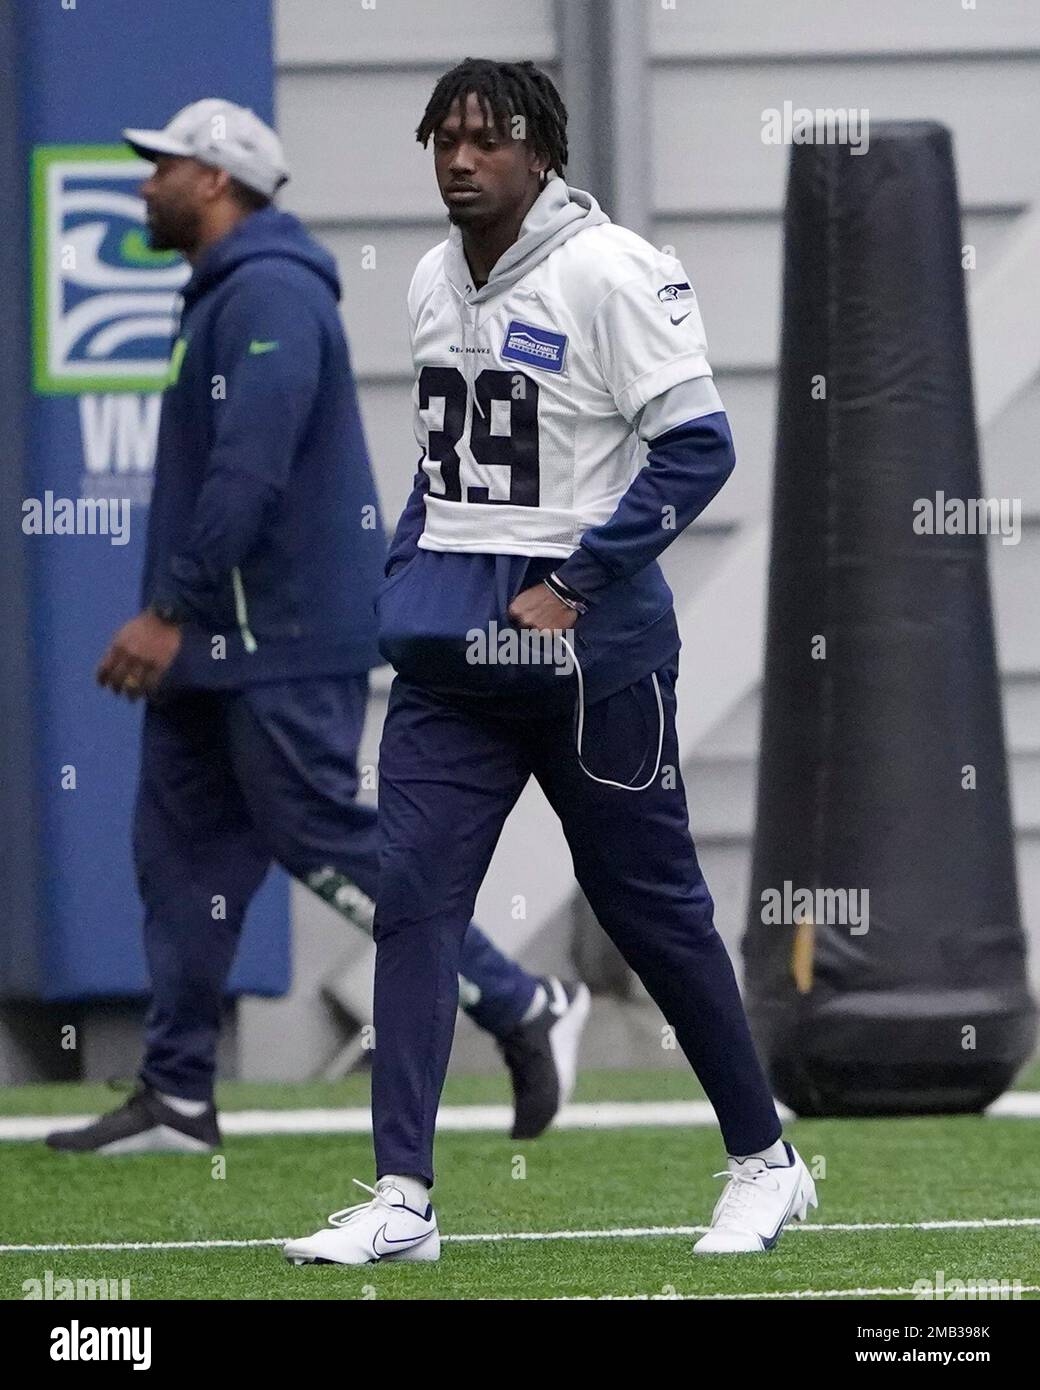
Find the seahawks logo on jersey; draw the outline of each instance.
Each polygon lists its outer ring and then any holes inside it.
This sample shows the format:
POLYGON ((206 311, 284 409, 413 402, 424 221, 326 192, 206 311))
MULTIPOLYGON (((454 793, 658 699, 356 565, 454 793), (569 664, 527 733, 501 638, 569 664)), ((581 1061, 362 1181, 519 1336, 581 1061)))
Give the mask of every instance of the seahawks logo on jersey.
MULTIPOLYGON (((671 282, 661 287, 656 293, 659 300, 673 310, 685 300, 693 300, 694 295, 690 282, 671 282)), ((670 317, 673 325, 677 325, 684 321, 692 311, 691 307, 678 314, 671 312, 670 317)))

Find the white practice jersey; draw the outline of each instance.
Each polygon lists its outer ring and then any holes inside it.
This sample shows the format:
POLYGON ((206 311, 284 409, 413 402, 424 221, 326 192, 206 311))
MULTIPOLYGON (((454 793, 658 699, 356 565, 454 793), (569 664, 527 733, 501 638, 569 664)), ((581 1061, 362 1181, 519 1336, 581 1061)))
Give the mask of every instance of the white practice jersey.
POLYGON ((712 385, 703 326, 695 294, 680 262, 624 228, 605 222, 582 229, 496 293, 494 276, 476 304, 470 285, 452 283, 449 241, 423 256, 412 280, 408 300, 416 383, 413 395, 415 431, 428 481, 425 527, 417 544, 430 550, 568 557, 587 529, 608 520, 639 469, 638 425, 644 406, 678 384, 703 378, 704 413, 720 407, 712 385))

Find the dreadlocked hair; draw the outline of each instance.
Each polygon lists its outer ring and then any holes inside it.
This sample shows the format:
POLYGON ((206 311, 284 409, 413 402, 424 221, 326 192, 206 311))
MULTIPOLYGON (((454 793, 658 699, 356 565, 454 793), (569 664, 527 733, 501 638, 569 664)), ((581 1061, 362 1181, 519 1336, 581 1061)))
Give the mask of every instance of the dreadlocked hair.
POLYGON ((477 97, 486 121, 500 129, 508 129, 512 116, 523 116, 525 123, 525 139, 538 155, 546 159, 549 168, 562 175, 566 165, 568 153, 566 108, 552 80, 530 61, 506 62, 467 58, 439 78, 416 132, 416 138, 424 147, 458 100, 462 106, 470 92, 477 97))

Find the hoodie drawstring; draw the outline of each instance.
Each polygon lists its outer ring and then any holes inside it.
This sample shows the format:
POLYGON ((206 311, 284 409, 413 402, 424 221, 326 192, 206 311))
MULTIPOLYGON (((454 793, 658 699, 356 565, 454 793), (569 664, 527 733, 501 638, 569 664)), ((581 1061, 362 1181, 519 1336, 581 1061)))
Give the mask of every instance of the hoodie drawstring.
MULTIPOLYGON (((467 405, 476 408, 482 419, 487 419, 475 394, 475 380, 472 359, 473 355, 470 351, 470 323, 468 315, 468 306, 464 296, 455 286, 450 285, 456 295, 462 342, 462 353, 464 361, 464 374, 467 390, 467 405)), ((479 314, 478 308, 473 325, 474 331, 478 328, 479 314)))

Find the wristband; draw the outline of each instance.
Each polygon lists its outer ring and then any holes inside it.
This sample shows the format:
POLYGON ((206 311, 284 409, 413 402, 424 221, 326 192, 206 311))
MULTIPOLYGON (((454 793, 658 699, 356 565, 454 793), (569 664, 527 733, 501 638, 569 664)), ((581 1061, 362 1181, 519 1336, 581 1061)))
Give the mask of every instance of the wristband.
POLYGON ((559 579, 556 574, 552 573, 542 581, 554 596, 567 607, 581 615, 587 613, 587 604, 583 601, 582 596, 559 579))

